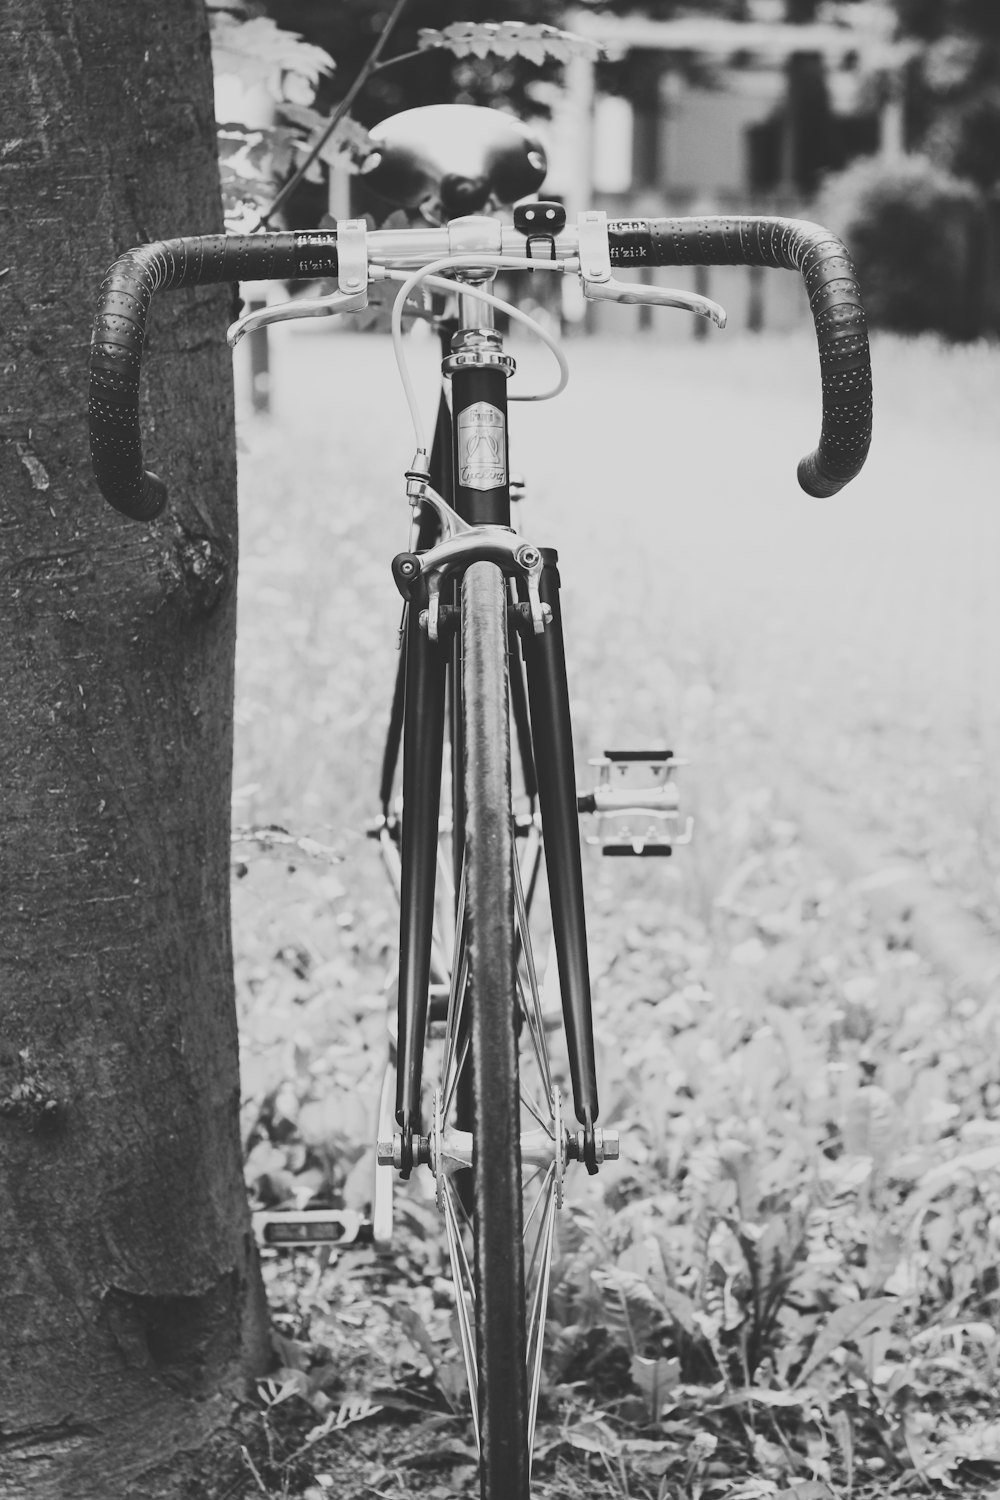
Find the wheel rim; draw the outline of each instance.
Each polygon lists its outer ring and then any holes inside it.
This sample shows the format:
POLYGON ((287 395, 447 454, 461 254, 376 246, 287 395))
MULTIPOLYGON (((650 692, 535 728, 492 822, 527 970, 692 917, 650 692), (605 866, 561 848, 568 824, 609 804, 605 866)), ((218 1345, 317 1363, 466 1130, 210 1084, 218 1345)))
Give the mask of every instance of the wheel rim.
MULTIPOLYGON (((566 1155, 562 1094, 554 1080, 545 1035, 540 984, 529 925, 530 903, 525 894, 534 888, 541 848, 537 829, 531 829, 523 859, 512 859, 515 931, 518 959, 515 986, 521 1033, 519 1080, 522 1154, 523 1244, 528 1395, 527 1432, 529 1473, 534 1442, 542 1374, 545 1320, 555 1239, 555 1216, 562 1203, 566 1155)), ((460 1350, 469 1388, 476 1443, 480 1445, 475 1327, 475 1283, 469 1250, 472 1224, 452 1176, 471 1164, 473 1144, 471 1132, 459 1130, 453 1123, 460 1070, 468 1062, 469 1040, 462 1023, 468 990, 468 926, 465 910, 466 882, 464 864, 459 883, 448 1009, 440 1071, 433 1103, 430 1162, 435 1178, 437 1202, 443 1218, 453 1285, 460 1350)))

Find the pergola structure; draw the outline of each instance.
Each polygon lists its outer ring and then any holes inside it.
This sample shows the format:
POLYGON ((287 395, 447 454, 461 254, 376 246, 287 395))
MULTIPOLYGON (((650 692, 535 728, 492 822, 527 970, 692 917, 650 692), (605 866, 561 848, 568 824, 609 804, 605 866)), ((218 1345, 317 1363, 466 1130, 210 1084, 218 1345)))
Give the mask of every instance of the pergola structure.
MULTIPOLYGON (((718 64, 754 62, 779 69, 798 56, 819 56, 830 69, 854 65, 866 75, 881 75, 885 83, 879 121, 879 150, 885 156, 896 156, 904 151, 901 71, 913 48, 894 39, 889 25, 881 23, 881 12, 868 12, 867 24, 803 23, 754 20, 743 22, 698 16, 658 22, 647 17, 598 15, 590 11, 572 10, 565 17, 568 28, 601 44, 604 54, 614 61, 638 50, 662 55, 668 67, 670 59, 698 58, 718 64)), ((593 114, 595 95, 595 65, 589 58, 577 56, 568 65, 566 77, 568 96, 566 109, 574 148, 574 167, 567 194, 572 209, 588 206, 592 200, 593 114)))

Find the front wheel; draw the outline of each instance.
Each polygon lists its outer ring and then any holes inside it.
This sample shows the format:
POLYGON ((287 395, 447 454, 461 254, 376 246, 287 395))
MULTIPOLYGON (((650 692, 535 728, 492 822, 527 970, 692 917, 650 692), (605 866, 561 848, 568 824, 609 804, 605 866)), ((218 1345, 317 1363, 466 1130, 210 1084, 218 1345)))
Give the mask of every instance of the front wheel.
POLYGON ((512 811, 506 586, 495 565, 476 562, 466 572, 462 588, 460 688, 457 701, 464 814, 456 838, 457 888, 443 1059, 433 1110, 430 1155, 446 1230, 461 1347, 472 1398, 483 1500, 528 1500, 533 1433, 541 1373, 541 1355, 556 1210, 566 1157, 558 1091, 552 1082, 528 922, 541 853, 537 826, 515 841, 512 811))
POLYGON ((464 863, 468 1025, 472 1071, 472 1149, 475 1307, 481 1484, 484 1500, 528 1497, 527 1392, 517 1038, 516 973, 508 679, 506 593, 500 571, 486 562, 469 567, 462 589, 462 698, 465 802, 464 863))

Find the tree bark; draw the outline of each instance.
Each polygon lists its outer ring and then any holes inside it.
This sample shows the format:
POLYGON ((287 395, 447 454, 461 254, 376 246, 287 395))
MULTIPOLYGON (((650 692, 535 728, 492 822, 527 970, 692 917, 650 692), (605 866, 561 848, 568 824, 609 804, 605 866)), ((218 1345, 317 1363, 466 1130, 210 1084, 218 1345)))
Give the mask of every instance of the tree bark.
POLYGON ((202 0, 0 0, 0 142, 0 579, 0 1205, 0 1496, 14 1500, 103 1500, 176 1495, 223 1439, 235 1392, 265 1358, 266 1321, 240 1168, 238 1068, 229 922, 229 823, 237 540, 231 368, 223 336, 230 300, 220 288, 164 295, 152 313, 144 418, 149 462, 171 487, 169 514, 150 528, 128 522, 105 506, 90 477, 85 418, 89 323, 103 271, 119 252, 140 241, 221 228, 208 33, 202 0))

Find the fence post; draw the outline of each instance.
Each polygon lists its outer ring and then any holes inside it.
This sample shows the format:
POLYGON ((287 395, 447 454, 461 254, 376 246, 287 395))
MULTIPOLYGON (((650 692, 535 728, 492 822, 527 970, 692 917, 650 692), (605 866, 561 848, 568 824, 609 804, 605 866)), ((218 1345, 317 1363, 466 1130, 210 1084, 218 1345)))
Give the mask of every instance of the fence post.
POLYGON ((747 267, 748 290, 747 311, 747 330, 755 333, 762 332, 764 325, 764 268, 752 265, 747 267))
MULTIPOLYGON (((270 384, 268 331, 265 327, 248 335, 252 408, 255 413, 266 414, 270 409, 270 384)), ((248 304, 248 311, 257 311, 267 305, 263 300, 251 300, 248 304)))
MULTIPOLYGON (((699 295, 705 297, 710 297, 710 272, 708 266, 696 265, 694 271, 695 292, 699 295)), ((708 332, 708 321, 704 317, 698 316, 693 319, 693 330, 695 339, 704 339, 708 332)))

